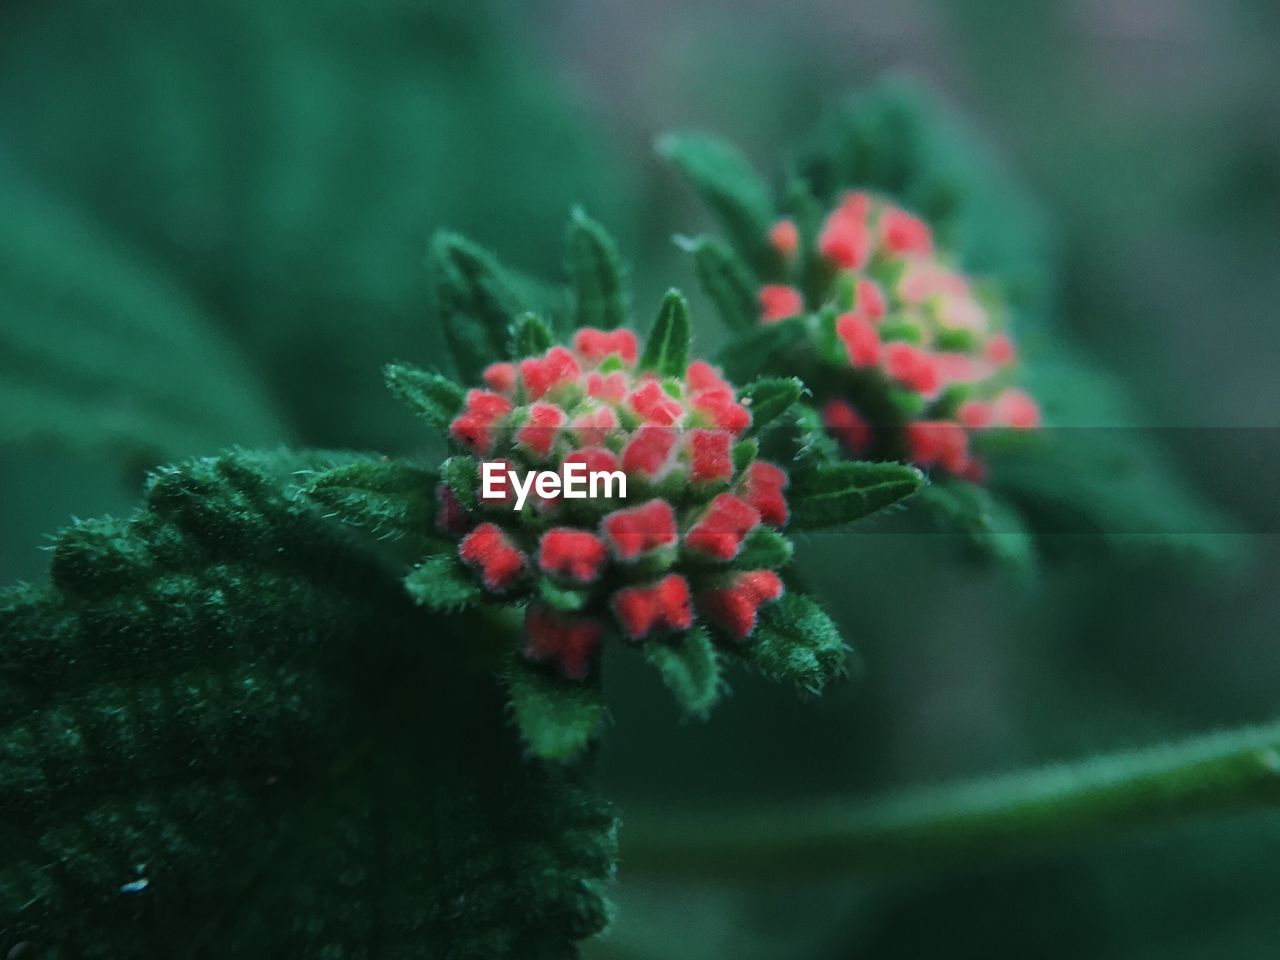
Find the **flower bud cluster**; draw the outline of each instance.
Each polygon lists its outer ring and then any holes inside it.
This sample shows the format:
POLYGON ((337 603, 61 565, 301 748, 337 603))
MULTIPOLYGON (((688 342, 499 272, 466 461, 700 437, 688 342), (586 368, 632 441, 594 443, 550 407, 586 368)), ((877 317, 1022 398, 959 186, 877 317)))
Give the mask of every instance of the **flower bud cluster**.
MULTIPOLYGON (((905 457, 922 468, 938 467, 973 480, 981 477, 982 465, 970 452, 970 432, 987 427, 1031 428, 1040 424, 1036 401, 1011 384, 1018 351, 1003 327, 1002 306, 978 290, 970 279, 948 266, 936 249, 931 230, 923 220, 889 202, 864 192, 849 192, 822 223, 811 253, 819 268, 805 273, 820 278, 815 337, 826 358, 852 371, 844 386, 821 398, 823 423, 850 456, 866 456, 873 450, 905 457), (878 436, 886 428, 893 436, 878 436)), ((759 290, 760 323, 771 324, 806 313, 805 296, 797 286, 773 283, 759 290)), ((802 237, 794 222, 784 219, 773 225, 768 238, 793 274, 800 275, 802 237)))
POLYGON ((682 376, 664 377, 640 367, 638 342, 631 330, 578 329, 569 346, 556 346, 513 363, 495 363, 483 371, 484 387, 470 390, 448 433, 462 453, 447 464, 438 491, 438 529, 458 542, 458 558, 488 595, 526 602, 526 657, 554 665, 567 676, 582 680, 592 671, 602 639, 614 632, 637 644, 684 631, 703 621, 727 642, 745 641, 754 633, 759 609, 782 595, 782 582, 773 570, 790 551, 752 549, 765 538, 776 546, 788 517, 785 470, 757 458, 750 409, 714 368, 702 361, 689 362, 682 376), (566 464, 581 463, 590 471, 622 472, 626 480, 627 498, 531 497, 526 509, 515 511, 509 486, 485 490, 480 477, 483 462, 501 462, 509 471, 565 471, 566 464))

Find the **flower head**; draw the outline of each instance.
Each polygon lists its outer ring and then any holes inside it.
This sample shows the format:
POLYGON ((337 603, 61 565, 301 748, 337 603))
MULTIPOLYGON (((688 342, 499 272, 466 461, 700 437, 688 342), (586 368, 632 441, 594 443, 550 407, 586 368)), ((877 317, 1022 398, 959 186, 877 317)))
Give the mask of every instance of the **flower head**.
POLYGON ((791 219, 775 223, 766 237, 794 285, 774 281, 759 288, 760 324, 771 324, 815 310, 806 320, 816 348, 830 365, 850 371, 845 378, 819 378, 816 386, 824 425, 849 455, 909 459, 914 463, 976 479, 982 468, 969 450, 972 431, 993 427, 1029 428, 1038 425, 1041 416, 1033 398, 1010 385, 1018 351, 1004 328, 1002 306, 949 264, 938 250, 929 225, 920 217, 868 192, 855 191, 844 194, 820 224, 812 245, 822 269, 803 272, 794 253, 804 245, 791 219), (802 284, 812 299, 806 306, 802 284))
POLYGON ((471 389, 447 430, 460 452, 439 491, 438 532, 456 539, 459 558, 484 593, 498 599, 526 602, 526 658, 555 665, 564 676, 580 680, 592 670, 601 641, 611 633, 641 644, 689 629, 701 618, 729 642, 746 641, 754 628, 757 609, 781 597, 781 581, 769 570, 741 570, 737 560, 755 530, 782 527, 788 519, 786 470, 755 458, 755 441, 744 439, 753 422, 751 412, 716 368, 701 360, 684 363, 679 373, 643 366, 635 333, 587 328, 576 331, 569 347, 553 345, 539 353, 484 369, 485 389, 471 389), (626 499, 595 494, 582 499, 529 493, 525 510, 515 510, 519 479, 531 470, 554 471, 564 478, 573 464, 594 471, 620 471, 626 480, 626 499), (505 479, 485 494, 480 461, 499 464, 505 479))

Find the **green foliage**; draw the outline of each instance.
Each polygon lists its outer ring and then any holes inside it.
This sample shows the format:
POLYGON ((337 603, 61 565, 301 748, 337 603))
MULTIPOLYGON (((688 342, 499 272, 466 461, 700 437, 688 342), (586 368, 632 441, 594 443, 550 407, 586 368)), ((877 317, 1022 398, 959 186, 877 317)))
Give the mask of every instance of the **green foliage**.
POLYGON ((829 682, 846 673, 849 650, 836 625, 824 611, 810 598, 788 591, 778 601, 763 608, 754 638, 740 652, 745 662, 753 669, 772 681, 792 683, 805 694, 818 695, 829 682))
POLYGON ((428 556, 405 577, 405 586, 409 594, 416 602, 429 609, 441 612, 450 612, 477 604, 483 599, 483 592, 473 578, 462 566, 451 549, 447 554, 428 556))
POLYGON ((530 762, 503 724, 491 659, 482 668, 457 657, 494 630, 485 620, 437 619, 414 607, 383 563, 288 488, 297 471, 341 467, 341 456, 239 453, 159 471, 149 482, 145 506, 129 519, 88 521, 62 532, 54 544, 50 584, 0 593, 0 822, 7 857, 0 869, 0 945, 7 951, 24 942, 44 958, 285 956, 562 957, 607 921, 603 891, 612 871, 614 816, 585 790, 578 771, 530 762))
POLYGON ((644 656, 660 673, 664 683, 684 712, 693 717, 705 717, 718 700, 723 684, 718 653, 707 630, 700 626, 668 639, 647 643, 644 648, 644 656))
POLYGON ((785 366, 785 357, 789 349, 800 343, 805 338, 805 326, 798 318, 764 326, 758 326, 751 332, 734 337, 720 352, 718 358, 730 378, 739 382, 748 382, 767 372, 785 366))
POLYGON ((739 392, 739 399, 748 404, 752 415, 751 432, 757 433, 763 430, 788 411, 798 402, 804 392, 804 384, 797 378, 771 378, 754 381, 739 392))
POLYGON ((394 363, 386 366, 384 372, 387 385, 396 396, 441 433, 445 433, 450 423, 462 409, 465 399, 465 390, 454 381, 440 374, 428 372, 407 364, 394 363))
POLYGON ((764 526, 758 526, 745 539, 739 554, 735 559, 738 567, 745 570, 766 569, 777 570, 789 563, 795 549, 789 539, 771 528, 764 526))
POLYGON ((964 535, 974 552, 980 557, 1019 567, 1033 566, 1036 560, 1034 543, 1023 518, 1012 505, 982 486, 954 478, 944 478, 923 486, 916 498, 944 532, 958 532, 964 535))
POLYGON ((916 468, 901 464, 861 462, 854 461, 822 464, 794 471, 789 496, 792 507, 791 526, 795 529, 822 529, 840 526, 859 520, 909 497, 925 484, 925 478, 916 468))
POLYGON ((189 291, 163 274, 100 225, 22 176, 8 163, 0 162, 0 207, 5 211, 0 233, 0 445, 35 441, 110 448, 136 458, 182 455, 235 442, 268 443, 286 439, 288 429, 249 366, 189 291))
POLYGON ((511 658, 505 673, 505 679, 516 724, 525 742, 534 755, 549 761, 568 761, 579 757, 597 734, 606 714, 598 674, 593 680, 585 682, 570 680, 551 673, 517 656, 511 658))
POLYGON ((460 378, 465 383, 479 382, 484 367, 507 354, 509 328, 512 315, 519 309, 519 302, 495 259, 480 247, 455 234, 440 233, 433 239, 428 261, 441 323, 460 378))
POLYGON ((746 332, 757 327, 759 316, 757 293, 758 281, 750 269, 727 242, 715 237, 701 237, 683 242, 683 246, 692 254, 695 271, 700 284, 712 302, 722 323, 731 331, 746 332))
POLYGON ((513 326, 511 356, 521 358, 541 354, 551 347, 554 341, 554 336, 545 322, 536 313, 524 313, 517 318, 513 326))
POLYGON ((684 375, 688 363, 692 333, 690 325, 687 301, 677 290, 669 290, 665 296, 656 322, 650 332, 638 365, 639 370, 652 370, 660 376, 680 377, 684 375))
POLYGON ((773 201, 768 187, 740 154, 727 142, 710 136, 694 133, 670 133, 659 139, 658 151, 678 167, 720 222, 734 248, 748 260, 759 274, 768 274, 776 265, 776 254, 769 245, 767 235, 774 214, 773 201))
POLYGON ((575 208, 568 228, 566 265, 574 298, 573 322, 575 327, 592 327, 600 329, 613 329, 628 322, 632 312, 625 272, 614 241, 601 225, 587 217, 581 209, 575 208))
POLYGON ((324 471, 310 478, 305 490, 307 496, 346 522, 365 527, 379 536, 413 538, 420 541, 435 533, 436 498, 434 490, 439 478, 434 474, 404 463, 389 461, 360 461, 348 465, 324 471))

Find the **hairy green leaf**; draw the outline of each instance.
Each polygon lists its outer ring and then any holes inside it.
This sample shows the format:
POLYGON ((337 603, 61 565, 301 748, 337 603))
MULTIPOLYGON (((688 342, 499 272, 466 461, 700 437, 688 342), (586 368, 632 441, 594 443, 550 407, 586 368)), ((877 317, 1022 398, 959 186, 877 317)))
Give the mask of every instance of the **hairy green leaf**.
POLYGON ((779 569, 789 562, 794 552, 794 548, 789 538, 766 526, 758 526, 748 534, 738 555, 734 559, 734 566, 739 569, 747 570, 764 569, 779 569))
POLYGON ((762 608, 759 623, 753 636, 740 651, 746 663, 770 680, 792 682, 806 694, 817 694, 831 681, 845 673, 849 650, 835 624, 825 612, 810 598, 788 591, 777 602, 762 608))
POLYGON ((465 400, 465 390, 450 378, 406 364, 394 363, 384 367, 385 381, 393 393, 424 419, 443 433, 447 432, 449 424, 463 408, 465 400))
POLYGON ((545 322, 536 313, 524 313, 517 318, 513 326, 512 343, 512 355, 517 358, 522 358, 542 354, 554 344, 554 336, 545 322))
POLYGON ((749 406, 752 416, 751 432, 760 432, 789 410, 798 402, 804 391, 804 385, 797 377, 763 379, 755 381, 741 390, 739 398, 749 406))
POLYGON ((435 474, 401 462, 368 460, 327 470, 310 477, 305 492, 312 500, 347 522, 362 526, 381 536, 396 537, 408 536, 418 540, 434 536, 436 508, 435 487, 439 479, 435 474))
POLYGON ((441 322, 460 377, 465 382, 479 382, 484 367, 508 355, 509 337, 508 333, 513 317, 519 310, 519 302, 497 261, 487 252, 461 236, 442 232, 433 239, 428 260, 441 322))
POLYGON ((913 467, 896 463, 839 462, 818 465, 794 471, 788 498, 792 510, 790 523, 793 529, 821 529, 839 526, 864 518, 910 496, 926 483, 923 473, 913 467))
POLYGON ((768 187, 735 148, 719 138, 695 133, 670 133, 659 139, 658 151, 676 165, 692 184, 708 207, 720 222, 734 248, 761 274, 768 274, 777 264, 776 254, 768 242, 768 232, 773 219, 773 201, 768 187))
POLYGON ((692 335, 689 318, 687 301, 677 290, 670 290, 665 296, 657 319, 649 335, 639 365, 639 370, 652 370, 660 376, 682 377, 687 367, 692 335))
POLYGON ((450 612, 479 603, 483 598, 483 591, 471 573, 462 565, 453 553, 429 556, 405 577, 405 586, 409 594, 416 602, 429 609, 442 612, 450 612))
POLYGON ((529 762, 502 719, 502 698, 491 676, 496 661, 468 665, 464 655, 482 643, 510 649, 510 631, 483 618, 440 618, 415 607, 383 563, 289 488, 297 471, 339 467, 340 457, 236 454, 160 471, 149 484, 145 506, 129 519, 89 521, 62 532, 54 545, 50 584, 0 592, 0 830, 6 854, 0 868, 0 926, 7 951, 25 942, 37 957, 132 960, 179 956, 358 956, 439 957, 564 957, 607 920, 603 891, 612 870, 614 816, 585 790, 579 771, 529 762))
POLYGON ((692 252, 695 271, 701 286, 713 304, 722 323, 731 331, 749 331, 758 325, 760 313, 757 293, 759 282, 750 269, 726 242, 716 237, 701 237, 685 242, 684 247, 692 252))
POLYGON ((718 700, 723 684, 717 651, 707 631, 700 626, 671 638, 652 640, 644 645, 645 658, 660 672, 664 683, 684 712, 693 717, 705 717, 718 700))
POLYGON ((538 757, 552 761, 568 761, 579 757, 597 734, 603 722, 605 710, 599 677, 583 682, 562 678, 517 656, 509 662, 505 676, 516 724, 529 749, 538 757))
POLYGON ((567 269, 574 296, 573 326, 613 329, 628 322, 632 310, 626 277, 614 240, 602 226, 590 218, 580 209, 574 209, 568 229, 567 244, 567 269))

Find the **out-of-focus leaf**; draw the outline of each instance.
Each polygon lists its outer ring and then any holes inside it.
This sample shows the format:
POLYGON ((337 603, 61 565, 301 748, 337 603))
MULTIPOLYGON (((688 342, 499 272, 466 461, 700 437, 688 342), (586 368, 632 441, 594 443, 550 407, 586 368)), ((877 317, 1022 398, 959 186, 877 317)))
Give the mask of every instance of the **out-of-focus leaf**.
POLYGON ((731 331, 749 331, 757 326, 760 314, 757 292, 759 282, 748 267, 726 242, 716 237, 701 237, 683 243, 685 247, 692 252, 695 271, 702 288, 712 302, 722 323, 731 331))
POLYGON ((688 132, 666 134, 658 141, 659 152, 678 167, 720 222, 732 245, 762 275, 770 273, 777 263, 777 255, 768 242, 768 233, 773 217, 773 199, 767 185, 732 145, 716 137, 688 132))
POLYGON ((437 307, 458 374, 465 383, 478 382, 485 366, 507 355, 511 322, 520 305, 499 264, 489 253, 459 235, 438 234, 432 242, 429 263, 437 307))
POLYGON ((282 440, 288 432, 250 368, 194 299, 113 235, 19 175, 10 163, 0 162, 0 365, 0 443, 43 442, 113 447, 140 461, 219 448, 235 443, 268 443, 282 440))
POLYGON ((567 243, 567 266, 570 283, 574 293, 573 326, 612 329, 629 322, 631 306, 625 271, 614 240, 602 226, 590 218, 580 209, 574 209, 568 230, 567 243))

